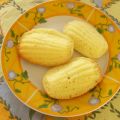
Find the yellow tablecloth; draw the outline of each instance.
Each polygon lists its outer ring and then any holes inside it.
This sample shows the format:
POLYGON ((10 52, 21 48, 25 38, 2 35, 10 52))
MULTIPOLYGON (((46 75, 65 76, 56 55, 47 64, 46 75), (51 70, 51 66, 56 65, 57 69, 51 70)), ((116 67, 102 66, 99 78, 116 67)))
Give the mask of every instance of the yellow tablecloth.
MULTIPOLYGON (((46 0, 0 0, 0 43, 2 43, 2 39, 3 37, 6 33, 12 23, 14 23, 14 22, 20 14, 21 14, 26 10, 39 3, 46 0)), ((106 105, 99 110, 96 111, 88 116, 85 116, 73 118, 63 118, 47 117, 46 115, 46 120, 120 120, 120 93, 119 91, 115 97, 114 97, 112 101, 111 101, 106 105)), ((94 6, 98 7, 105 12, 120 26, 120 0, 80 0, 94 6)), ((1 97, 0 98, 0 120, 36 120, 40 119, 41 120, 45 118, 43 117, 33 117, 35 114, 35 112, 31 110, 29 110, 29 114, 26 118, 23 116, 19 116, 19 117, 10 111, 10 104, 7 104, 5 99, 1 97)), ((3 82, 2 78, 1 80, 0 78, 0 87, 3 82)), ((0 71, 0 76, 2 76, 1 69, 0 71)), ((2 87, 0 90, 1 93, 2 89, 2 87)), ((7 99, 9 99, 8 97, 7 99)))

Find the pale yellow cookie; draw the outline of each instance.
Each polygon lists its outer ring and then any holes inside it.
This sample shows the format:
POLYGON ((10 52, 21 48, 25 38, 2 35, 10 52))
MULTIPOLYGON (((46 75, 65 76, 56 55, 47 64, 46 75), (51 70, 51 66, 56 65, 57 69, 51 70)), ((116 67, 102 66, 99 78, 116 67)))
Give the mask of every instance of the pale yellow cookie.
POLYGON ((24 34, 20 40, 20 42, 18 48, 19 53, 21 57, 32 63, 38 64, 46 66, 54 66, 62 64, 68 62, 72 56, 73 52, 73 41, 67 36, 55 30, 51 29, 48 29, 40 28, 38 29, 34 29, 24 34))
POLYGON ((76 50, 85 56, 92 58, 99 58, 104 55, 107 51, 108 49, 108 45, 104 37, 98 32, 97 31, 93 26, 86 22, 82 20, 75 20, 70 22, 65 26, 64 31, 64 33, 69 36, 74 40, 75 46, 75 50, 76 50))
POLYGON ((77 97, 84 94, 96 86, 101 80, 101 72, 99 67, 97 63, 89 58, 79 57, 77 58, 75 58, 68 63, 64 65, 63 65, 53 68, 47 72, 43 78, 43 85, 46 92, 50 97, 57 99, 70 99, 76 97, 77 97))

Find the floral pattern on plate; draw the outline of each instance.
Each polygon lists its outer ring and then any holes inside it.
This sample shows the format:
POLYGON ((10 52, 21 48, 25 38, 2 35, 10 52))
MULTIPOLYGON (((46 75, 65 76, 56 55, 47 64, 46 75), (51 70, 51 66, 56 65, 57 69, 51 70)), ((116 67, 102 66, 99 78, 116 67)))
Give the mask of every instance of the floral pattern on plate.
MULTIPOLYGON (((25 13, 14 23, 12 27, 7 34, 4 41, 2 49, 2 66, 4 75, 6 79, 6 81, 13 92, 22 102, 39 112, 51 115, 62 117, 68 116, 73 117, 71 116, 83 115, 90 112, 94 111, 105 104, 106 103, 116 94, 119 89, 119 79, 120 79, 119 72, 120 74, 119 68, 115 66, 112 62, 113 62, 113 57, 117 55, 116 59, 119 65, 119 48, 118 50, 119 44, 118 42, 119 38, 119 32, 117 27, 110 18, 103 13, 93 7, 89 6, 86 4, 72 0, 68 1, 64 0, 59 1, 55 0, 56 1, 52 1, 45 3, 39 5, 34 7, 25 13), (27 71, 23 70, 18 56, 17 50, 16 48, 19 43, 19 39, 23 33, 24 33, 29 30, 37 24, 42 22, 42 24, 47 23, 47 18, 52 17, 57 15, 63 15, 72 16, 87 20, 89 22, 94 25, 99 32, 104 35, 105 39, 106 38, 110 48, 110 63, 108 69, 112 64, 111 71, 107 70, 106 75, 100 85, 100 89, 97 90, 95 89, 80 97, 70 100, 56 100, 52 99, 45 95, 42 95, 42 92, 37 90, 37 88, 32 85, 29 81, 29 77, 28 76, 27 71), (118 82, 112 81, 112 79, 114 79, 118 82), (114 73, 116 73, 116 76, 114 76, 114 73), (79 108, 84 108, 85 109, 81 109, 79 108), (114 40, 110 40, 113 39, 114 37, 114 40), (17 61, 14 63, 12 62, 17 61), (110 47, 113 46, 115 47, 110 47), (95 93, 94 95, 92 94, 95 93)), ((99 88, 98 86, 95 88, 99 88)))

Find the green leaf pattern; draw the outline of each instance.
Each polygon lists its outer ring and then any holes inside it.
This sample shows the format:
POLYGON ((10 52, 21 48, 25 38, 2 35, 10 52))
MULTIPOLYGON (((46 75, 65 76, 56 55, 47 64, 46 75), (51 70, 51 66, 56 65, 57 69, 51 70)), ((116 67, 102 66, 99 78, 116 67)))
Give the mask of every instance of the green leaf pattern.
MULTIPOLYGON (((45 94, 42 94, 46 99, 43 104, 42 104, 37 108, 41 109, 44 108, 48 108, 49 104, 51 106, 55 104, 59 104, 59 102, 50 98, 45 94)), ((36 24, 36 22, 43 23, 47 22, 43 15, 45 13, 39 13, 38 11, 35 13, 26 13, 25 15, 26 19, 27 17, 28 19, 30 14, 35 14, 34 20, 36 24)), ((113 94, 112 89, 109 89, 108 94, 107 96, 102 96, 101 93, 102 90, 100 88, 96 88, 98 89, 91 90, 92 96, 93 98, 93 96, 100 99, 103 98, 111 96, 113 94), (96 94, 93 93, 97 93, 97 97, 96 94)), ((20 74, 16 74, 18 75, 16 76, 21 78, 21 80, 13 79, 14 85, 18 82, 20 82, 22 84, 29 83, 25 81, 29 78, 28 77, 27 71, 24 71, 20 74)), ((111 72, 113 68, 120 69, 120 62, 117 57, 117 54, 116 56, 112 58, 112 63, 109 68, 109 72, 111 72)), ((106 109, 106 107, 110 106, 110 112, 116 114, 119 119, 120 117, 120 111, 117 109, 115 107, 112 103, 111 101, 110 103, 101 108, 102 111, 102 109, 106 109)), ((79 16, 84 17, 84 15, 80 13, 81 9, 85 6, 76 6, 76 7, 68 9, 71 14, 75 14, 79 16)), ((99 33, 101 33, 101 34, 107 31, 107 29, 110 24, 107 24, 107 21, 106 24, 97 24, 96 27, 99 33)), ((75 106, 73 107, 66 106, 66 108, 65 108, 60 111, 61 113, 61 114, 65 112, 70 112, 74 110, 76 110, 80 109, 75 106)), ((18 38, 18 37, 14 31, 15 30, 11 30, 10 33, 11 33, 11 37, 15 39, 14 41, 14 45, 17 45, 19 43, 18 38)), ((102 112, 99 110, 94 112, 89 116, 85 116, 85 120, 90 119, 95 119, 97 114, 99 114, 102 112)), ((0 103, 4 104, 5 105, 5 109, 9 111, 10 109, 10 105, 7 105, 5 101, 0 97, 0 103)), ((9 59, 10 49, 9 51, 6 47, 6 60, 9 61, 9 59)), ((12 119, 17 118, 17 120, 21 120, 21 119, 15 116, 10 112, 10 117, 8 118, 12 119)), ((31 109, 29 113, 30 119, 31 120, 35 112, 32 110, 31 109)), ((16 93, 21 93, 21 90, 15 87, 15 89, 14 89, 16 93)), ((112 2, 106 7, 109 7, 112 3, 113 5, 116 1, 120 1, 118 0, 112 0, 112 2)), ((53 118, 56 120, 67 120, 67 118, 53 118)), ((14 6, 16 6, 16 8, 22 11, 22 8, 21 10, 19 5, 17 8, 16 3, 14 3, 14 6)), ((62 4, 59 4, 55 6, 64 7, 66 7, 62 4)), ((106 17, 105 16, 101 16, 101 18, 106 19, 106 17)), ((120 47, 118 48, 119 50, 120 48, 120 47)), ((116 98, 116 97, 117 96, 113 97, 116 98)), ((13 0, 9 0, 11 1, 13 0)))
POLYGON ((21 93, 22 91, 18 88, 16 86, 17 83, 23 84, 27 84, 31 82, 27 79, 29 78, 28 75, 27 71, 26 70, 24 71, 23 72, 19 74, 14 72, 15 71, 11 71, 8 76, 9 76, 10 81, 13 82, 14 91, 17 93, 21 93))

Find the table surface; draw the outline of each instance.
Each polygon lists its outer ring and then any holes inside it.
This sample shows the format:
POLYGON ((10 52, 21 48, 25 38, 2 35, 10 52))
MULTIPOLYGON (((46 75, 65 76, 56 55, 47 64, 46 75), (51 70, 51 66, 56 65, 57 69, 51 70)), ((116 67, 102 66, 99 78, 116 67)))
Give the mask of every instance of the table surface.
MULTIPOLYGON (((113 99, 106 105, 97 111, 96 111, 89 115, 79 117, 71 118, 58 118, 46 116, 36 112, 30 109, 24 105, 13 95, 4 81, 4 79, 2 75, 1 68, 0 69, 0 120, 120 120, 120 90, 113 99)), ((4 36, 6 32, 9 28, 12 23, 14 23, 14 22, 18 16, 28 9, 46 0, 0 0, 0 47, 4 36)), ((80 0, 82 1, 99 8, 105 12, 120 26, 120 13, 119 15, 120 7, 120 0, 80 0)))

